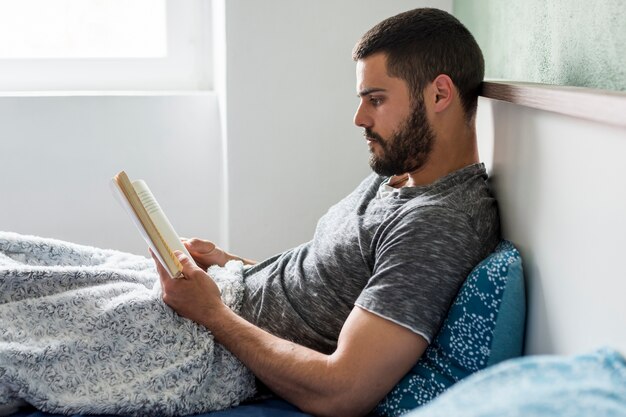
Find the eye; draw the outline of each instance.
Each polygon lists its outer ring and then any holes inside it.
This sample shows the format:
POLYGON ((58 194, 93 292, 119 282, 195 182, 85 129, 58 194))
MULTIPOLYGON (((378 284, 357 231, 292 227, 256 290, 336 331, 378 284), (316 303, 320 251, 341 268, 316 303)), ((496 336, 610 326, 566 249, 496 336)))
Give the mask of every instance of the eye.
POLYGON ((374 96, 370 96, 369 99, 370 103, 374 106, 378 106, 382 104, 383 100, 381 97, 374 96))

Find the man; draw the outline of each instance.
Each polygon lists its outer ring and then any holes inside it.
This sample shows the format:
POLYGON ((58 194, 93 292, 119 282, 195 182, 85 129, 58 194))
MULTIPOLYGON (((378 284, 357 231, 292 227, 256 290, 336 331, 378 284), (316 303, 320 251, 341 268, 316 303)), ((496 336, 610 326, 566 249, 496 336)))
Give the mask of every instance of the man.
POLYGON ((218 288, 202 268, 214 264, 224 265, 229 259, 240 259, 249 264, 255 263, 227 253, 209 242, 196 239, 185 242, 196 263, 180 254, 186 279, 174 280, 159 266, 164 301, 178 313, 205 326, 273 392, 307 412, 317 415, 363 415, 370 411, 418 360, 436 333, 458 288, 473 266, 493 250, 499 239, 497 207, 487 188, 484 167, 479 164, 475 128, 476 103, 484 68, 481 51, 470 33, 452 15, 436 9, 417 9, 389 18, 368 31, 354 48, 359 105, 353 121, 363 130, 371 153, 370 165, 375 172, 352 193, 330 210, 319 222, 312 241, 249 268, 245 276, 246 291, 239 317, 222 303, 218 288))

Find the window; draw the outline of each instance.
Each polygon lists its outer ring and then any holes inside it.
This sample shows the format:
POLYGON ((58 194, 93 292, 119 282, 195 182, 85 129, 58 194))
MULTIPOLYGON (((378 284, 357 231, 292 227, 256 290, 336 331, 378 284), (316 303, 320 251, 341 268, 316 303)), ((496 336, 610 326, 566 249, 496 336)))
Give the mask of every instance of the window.
POLYGON ((0 91, 85 90, 207 90, 212 88, 211 53, 211 3, 206 0, 0 0, 0 91))

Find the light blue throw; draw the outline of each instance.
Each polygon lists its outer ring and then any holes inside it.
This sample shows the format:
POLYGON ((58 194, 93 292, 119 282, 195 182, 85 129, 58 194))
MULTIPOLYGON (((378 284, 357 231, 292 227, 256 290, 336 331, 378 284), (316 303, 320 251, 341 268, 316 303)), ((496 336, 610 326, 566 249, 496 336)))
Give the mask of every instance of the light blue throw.
POLYGON ((610 348, 603 348, 593 352, 576 356, 531 356, 510 360, 472 375, 454 386, 432 402, 406 415, 406 417, 605 417, 626 417, 626 359, 617 351, 610 348))

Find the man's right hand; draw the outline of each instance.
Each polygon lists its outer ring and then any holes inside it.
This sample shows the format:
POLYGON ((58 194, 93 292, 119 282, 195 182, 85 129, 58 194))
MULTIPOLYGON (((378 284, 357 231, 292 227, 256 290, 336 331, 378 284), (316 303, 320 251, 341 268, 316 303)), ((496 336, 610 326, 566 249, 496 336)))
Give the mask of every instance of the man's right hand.
POLYGON ((198 266, 205 271, 212 265, 218 265, 222 267, 230 260, 240 260, 245 264, 253 264, 257 262, 242 258, 228 253, 217 246, 212 242, 197 238, 186 239, 182 238, 181 240, 198 266))
POLYGON ((224 266, 228 260, 232 259, 227 253, 210 241, 194 238, 188 239, 182 238, 181 240, 191 255, 198 266, 202 269, 206 271, 210 266, 215 265, 224 266))

